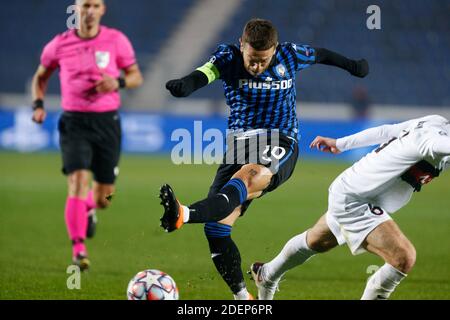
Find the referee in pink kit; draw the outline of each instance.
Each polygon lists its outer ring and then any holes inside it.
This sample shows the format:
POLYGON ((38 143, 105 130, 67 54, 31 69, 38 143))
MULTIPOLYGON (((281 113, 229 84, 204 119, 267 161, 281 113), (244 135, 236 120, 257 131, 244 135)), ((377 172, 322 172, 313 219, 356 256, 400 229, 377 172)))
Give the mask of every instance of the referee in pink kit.
POLYGON ((105 13, 106 8, 103 0, 77 0, 76 4, 79 11, 80 24, 79 29, 70 30, 58 35, 45 46, 41 56, 41 63, 34 76, 32 84, 33 106, 33 122, 42 123, 45 119, 44 98, 49 78, 55 70, 59 69, 63 113, 58 124, 63 164, 63 172, 68 178, 68 193, 65 210, 65 219, 69 236, 72 243, 72 251, 73 263, 78 265, 82 271, 90 266, 85 243, 86 237, 92 237, 95 229, 95 208, 106 208, 109 204, 110 197, 114 192, 114 185, 118 170, 121 145, 121 129, 119 116, 120 98, 119 89, 140 87, 143 79, 137 63, 132 45, 126 36, 117 30, 100 25, 101 19, 105 13), (90 189, 90 171, 94 177, 91 191, 90 189), (123 69, 124 76, 120 77, 123 69))

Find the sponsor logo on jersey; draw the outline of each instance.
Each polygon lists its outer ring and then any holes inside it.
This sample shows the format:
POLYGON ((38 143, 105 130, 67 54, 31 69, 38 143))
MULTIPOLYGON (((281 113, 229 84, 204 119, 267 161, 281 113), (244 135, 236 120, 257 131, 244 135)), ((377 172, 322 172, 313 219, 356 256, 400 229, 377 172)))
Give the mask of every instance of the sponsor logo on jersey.
POLYGON ((268 81, 256 81, 249 79, 239 79, 239 88, 241 89, 245 87, 247 87, 250 89, 274 90, 283 90, 292 88, 293 84, 293 79, 282 80, 268 81))

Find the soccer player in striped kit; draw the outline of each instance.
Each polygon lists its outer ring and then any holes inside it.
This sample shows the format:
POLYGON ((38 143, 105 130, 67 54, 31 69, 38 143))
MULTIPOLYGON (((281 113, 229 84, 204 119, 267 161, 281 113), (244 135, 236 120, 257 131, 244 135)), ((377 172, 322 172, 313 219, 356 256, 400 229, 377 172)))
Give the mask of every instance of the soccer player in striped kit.
POLYGON ((215 177, 207 198, 187 207, 179 203, 171 187, 167 185, 161 186, 160 195, 165 212, 161 220, 161 226, 169 232, 179 229, 184 223, 205 223, 205 231, 214 264, 234 295, 235 299, 250 299, 243 277, 239 250, 231 238, 231 231, 234 223, 246 210, 252 200, 272 191, 289 179, 297 163, 298 151, 298 124, 296 112, 296 99, 295 80, 296 72, 316 63, 320 63, 339 67, 358 77, 364 77, 369 73, 367 60, 352 60, 326 49, 291 43, 278 43, 278 33, 271 22, 263 19, 252 19, 246 24, 239 45, 220 45, 207 63, 185 77, 169 81, 165 87, 176 97, 186 97, 196 90, 218 79, 222 79, 227 103, 231 109, 228 121, 229 134, 227 138, 228 149, 215 177))
POLYGON ((63 164, 63 173, 68 177, 68 193, 65 210, 65 220, 72 247, 73 262, 83 270, 89 268, 85 239, 93 236, 95 225, 95 208, 106 208, 110 203, 110 197, 114 192, 121 147, 121 129, 118 111, 121 103, 119 89, 135 88, 141 85, 143 80, 137 63, 132 45, 126 36, 117 30, 99 24, 107 8, 103 0, 76 0, 80 23, 79 28, 69 30, 53 38, 45 47, 41 56, 41 62, 34 76, 32 84, 33 106, 33 121, 43 123, 46 117, 44 105, 45 93, 50 76, 59 68, 63 113, 58 124, 63 164), (93 186, 90 191, 90 184, 91 171, 93 176, 93 186))

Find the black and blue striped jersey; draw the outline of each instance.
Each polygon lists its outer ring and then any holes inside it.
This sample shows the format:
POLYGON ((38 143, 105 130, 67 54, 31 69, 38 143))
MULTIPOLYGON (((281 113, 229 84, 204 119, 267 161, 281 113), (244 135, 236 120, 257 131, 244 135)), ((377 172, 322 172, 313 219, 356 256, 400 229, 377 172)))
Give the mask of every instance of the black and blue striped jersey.
POLYGON ((316 60, 315 49, 309 46, 291 43, 282 43, 277 46, 276 52, 267 70, 261 74, 255 77, 249 74, 245 69, 242 55, 238 45, 219 45, 207 64, 197 69, 206 73, 210 83, 218 78, 222 80, 227 104, 230 108, 230 113, 228 121, 228 128, 232 130, 265 129, 277 129, 284 134, 297 139, 298 133, 298 122, 296 112, 296 89, 295 82, 296 72, 314 64, 316 60))

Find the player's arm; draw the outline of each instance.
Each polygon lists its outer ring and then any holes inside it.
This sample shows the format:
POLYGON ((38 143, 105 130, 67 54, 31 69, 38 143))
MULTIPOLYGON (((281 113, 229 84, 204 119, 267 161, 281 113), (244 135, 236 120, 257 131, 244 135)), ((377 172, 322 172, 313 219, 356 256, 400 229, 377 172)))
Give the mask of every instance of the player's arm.
POLYGON ((316 57, 315 62, 317 63, 334 66, 338 67, 347 71, 354 76, 364 78, 369 72, 369 67, 368 63, 365 59, 357 60, 350 59, 340 54, 324 48, 314 48, 316 57))
POLYGON ((310 145, 310 148, 316 148, 321 151, 336 154, 352 149, 376 145, 383 143, 395 137, 400 136, 401 132, 411 126, 411 125, 418 120, 411 120, 400 123, 389 125, 384 125, 367 129, 352 135, 351 135, 337 139, 327 137, 317 136, 310 145))
POLYGON ((312 142, 310 145, 310 148, 317 148, 317 150, 329 153, 338 154, 342 151, 338 149, 336 145, 336 139, 332 138, 326 137, 317 136, 312 142))
POLYGON ((209 61, 188 75, 180 79, 171 80, 166 83, 166 87, 174 97, 187 97, 195 91, 221 78, 221 73, 228 67, 234 56, 231 48, 227 45, 220 45, 215 52, 214 52, 209 61))
POLYGON ((33 115, 32 120, 37 123, 43 123, 46 117, 46 112, 44 108, 44 102, 46 91, 48 86, 48 82, 54 70, 55 69, 46 68, 40 64, 37 70, 33 77, 31 90, 33 101, 33 115))
POLYGON ((204 66, 199 68, 188 75, 180 79, 169 80, 166 84, 166 89, 175 97, 187 97, 195 91, 205 86, 211 82, 212 82, 217 78, 210 78, 208 75, 209 69, 204 66))

